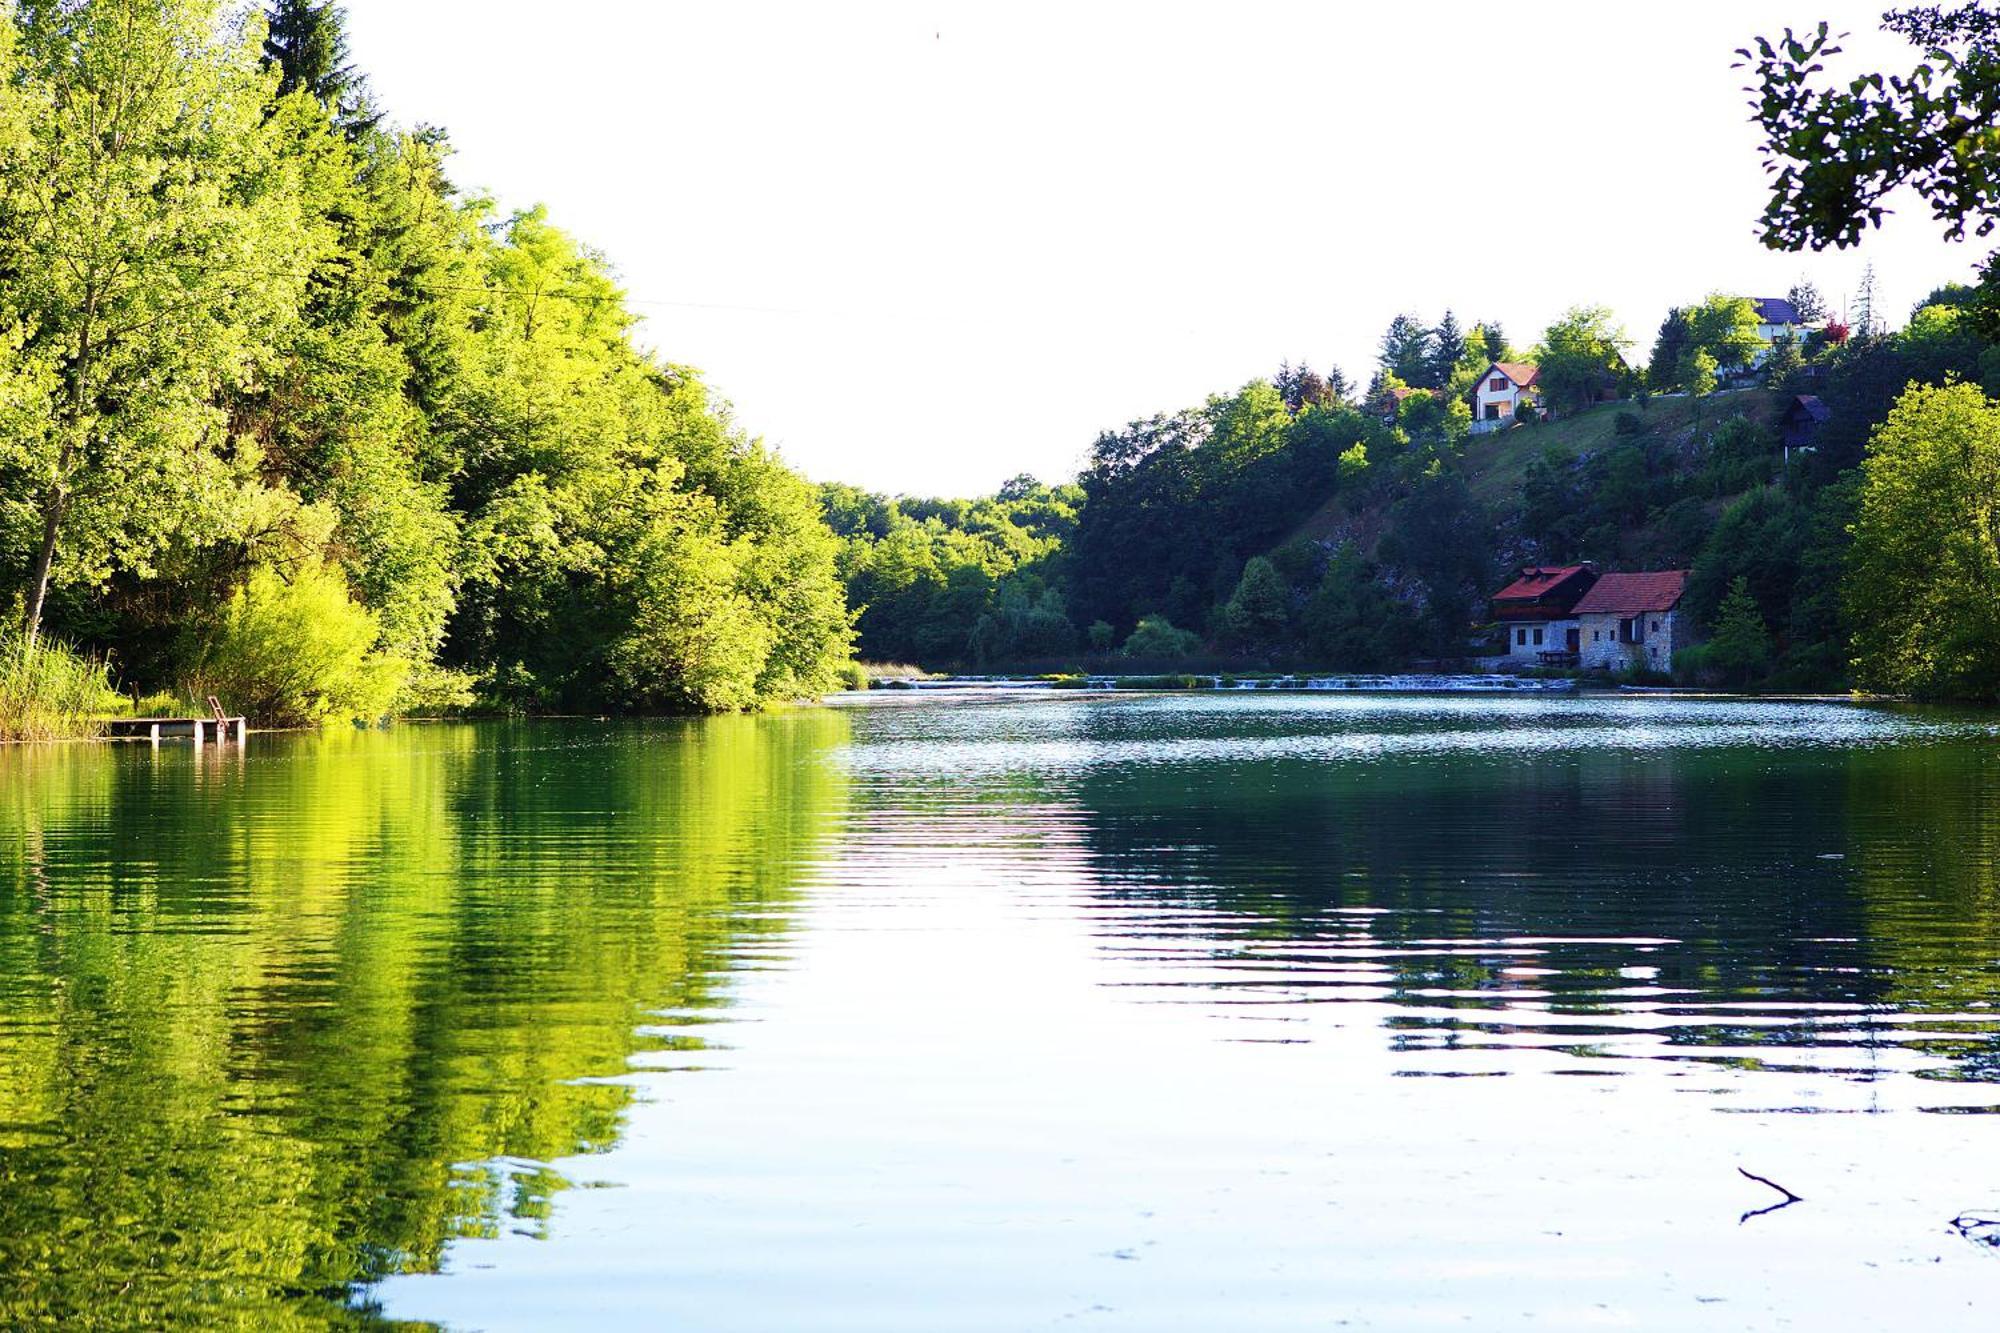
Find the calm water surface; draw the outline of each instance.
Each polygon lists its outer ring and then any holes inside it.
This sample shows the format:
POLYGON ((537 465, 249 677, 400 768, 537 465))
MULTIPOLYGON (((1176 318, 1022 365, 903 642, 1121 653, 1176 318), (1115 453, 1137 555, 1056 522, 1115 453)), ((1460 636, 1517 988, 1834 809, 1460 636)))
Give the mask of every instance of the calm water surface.
POLYGON ((0 1327, 871 1330, 1479 1328, 1990 1329, 2000 1312, 2000 729, 1990 718, 1811 704, 1292 695, 1082 698, 1054 693, 980 702, 927 696, 703 723, 408 726, 389 733, 253 738, 247 753, 108 747, 0 752, 0 1327))

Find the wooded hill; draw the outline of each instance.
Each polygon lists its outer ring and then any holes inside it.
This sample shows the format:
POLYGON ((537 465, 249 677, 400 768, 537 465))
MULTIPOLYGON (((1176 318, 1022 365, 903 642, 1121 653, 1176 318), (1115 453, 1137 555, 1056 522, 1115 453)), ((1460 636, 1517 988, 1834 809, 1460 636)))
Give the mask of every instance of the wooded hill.
MULTIPOLYGON (((1649 395, 1644 372, 1625 372, 1629 398, 1559 411, 1553 418, 1475 437, 1450 392, 1410 394, 1364 407, 1289 368, 1197 407, 1133 423, 1099 438, 1074 492, 1081 506, 1030 544, 990 540, 948 521, 959 510, 1005 519, 1005 501, 926 506, 938 541, 972 541, 977 578, 941 552, 932 569, 882 566, 867 536, 846 525, 851 595, 861 604, 880 605, 886 588, 898 609, 889 623, 863 616, 862 652, 945 665, 1115 666, 1121 658, 1293 669, 1380 670, 1424 660, 1468 659, 1485 649, 1486 598, 1513 564, 1591 559, 1607 569, 1691 568, 1687 609, 1705 632, 1739 578, 1755 606, 1763 647, 1746 668, 1728 663, 1730 678, 1774 686, 1829 689, 1850 682, 1850 628, 1840 595, 1866 442, 1907 387, 1961 380, 2000 386, 2000 363, 1984 312, 1991 283, 1933 292, 1899 332, 1872 331, 1777 361, 1762 388, 1649 395), (1786 460, 1776 422, 1799 394, 1812 394, 1827 410, 1809 449, 1786 460), (1031 637, 957 638, 957 628, 1023 604, 1035 609, 1031 637)), ((1690 677, 1712 669, 1697 652, 1684 665, 1690 677)), ((1042 491, 1025 479, 1010 485, 1016 496, 1042 491)))

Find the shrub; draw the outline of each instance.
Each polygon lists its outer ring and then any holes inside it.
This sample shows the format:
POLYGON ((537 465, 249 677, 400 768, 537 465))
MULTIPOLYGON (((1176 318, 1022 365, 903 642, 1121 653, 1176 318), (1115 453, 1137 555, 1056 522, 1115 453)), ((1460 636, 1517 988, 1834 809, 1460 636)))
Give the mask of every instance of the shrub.
POLYGON ((270 726, 321 724, 345 719, 372 721, 387 713, 408 679, 409 663, 374 650, 380 629, 375 615, 352 600, 342 575, 316 563, 303 566, 288 579, 270 568, 259 568, 232 597, 219 624, 208 635, 186 686, 197 699, 213 693, 231 708, 270 726))
POLYGON ((1108 622, 1099 618, 1090 625, 1087 632, 1087 640, 1092 650, 1102 653, 1110 651, 1116 644, 1115 628, 1108 622))
POLYGON ((851 661, 842 668, 840 682, 843 688, 853 691, 864 691, 869 688, 870 680, 868 669, 862 663, 851 661))
POLYGON ((83 655, 43 636, 30 645, 19 632, 0 633, 0 741, 41 741, 93 735, 100 731, 102 717, 121 703, 109 682, 108 668, 102 660, 83 655))
POLYGON ((1614 432, 1622 436, 1636 436, 1642 433, 1645 424, 1643 418, 1635 411, 1619 411, 1614 418, 1614 432))
POLYGON ((482 677, 473 673, 451 669, 432 663, 411 663, 402 687, 392 704, 392 711, 398 715, 432 716, 463 712, 474 707, 478 700, 482 677))
POLYGON ((1122 649, 1127 656, 1149 658, 1173 658, 1190 656, 1200 648, 1200 638, 1190 631, 1178 629, 1162 614, 1143 615, 1122 649))

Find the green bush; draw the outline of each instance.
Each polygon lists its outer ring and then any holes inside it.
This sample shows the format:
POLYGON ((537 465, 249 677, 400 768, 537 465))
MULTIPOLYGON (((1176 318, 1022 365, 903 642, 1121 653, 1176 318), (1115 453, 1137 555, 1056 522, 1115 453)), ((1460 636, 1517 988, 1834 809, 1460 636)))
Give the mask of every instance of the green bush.
POLYGON ((0 741, 40 741, 96 735, 103 716, 115 710, 122 701, 110 685, 107 664, 42 636, 31 645, 19 632, 0 633, 0 741))
POLYGON ((1636 436, 1642 433, 1645 424, 1643 419, 1638 413, 1630 411, 1619 411, 1614 418, 1614 432, 1621 436, 1636 436))
POLYGON ((410 668, 407 661, 375 651, 380 626, 374 614, 351 599, 344 577, 322 565, 309 563, 286 578, 270 568, 259 568, 231 599, 218 625, 208 634, 185 687, 194 698, 216 695, 228 708, 264 725, 313 725, 345 720, 374 721, 387 713, 407 682, 410 668))
POLYGON ((1151 614, 1142 617, 1122 648, 1126 656, 1138 658, 1173 658, 1191 656, 1201 647, 1199 637, 1194 633, 1176 628, 1163 614, 1151 614))
POLYGON ((852 691, 866 691, 870 686, 870 677, 868 668, 859 662, 850 661, 842 669, 840 682, 843 688, 852 691))
POLYGON ((462 713, 474 708, 479 699, 483 677, 470 672, 456 670, 433 663, 409 663, 404 682, 392 704, 391 711, 399 716, 437 716, 462 713))

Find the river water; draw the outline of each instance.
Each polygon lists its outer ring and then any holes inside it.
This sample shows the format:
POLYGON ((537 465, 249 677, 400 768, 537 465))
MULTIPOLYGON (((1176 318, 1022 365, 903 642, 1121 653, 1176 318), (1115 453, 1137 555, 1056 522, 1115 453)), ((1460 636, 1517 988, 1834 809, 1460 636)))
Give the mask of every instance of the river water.
POLYGON ((0 1326, 715 1330, 1814 1329, 1990 1328, 2000 1315, 2000 729, 1990 717, 1826 704, 1422 696, 1085 696, 1024 691, 997 699, 881 695, 820 709, 692 722, 409 725, 384 733, 253 737, 246 751, 78 747, 0 752, 0 1326))

